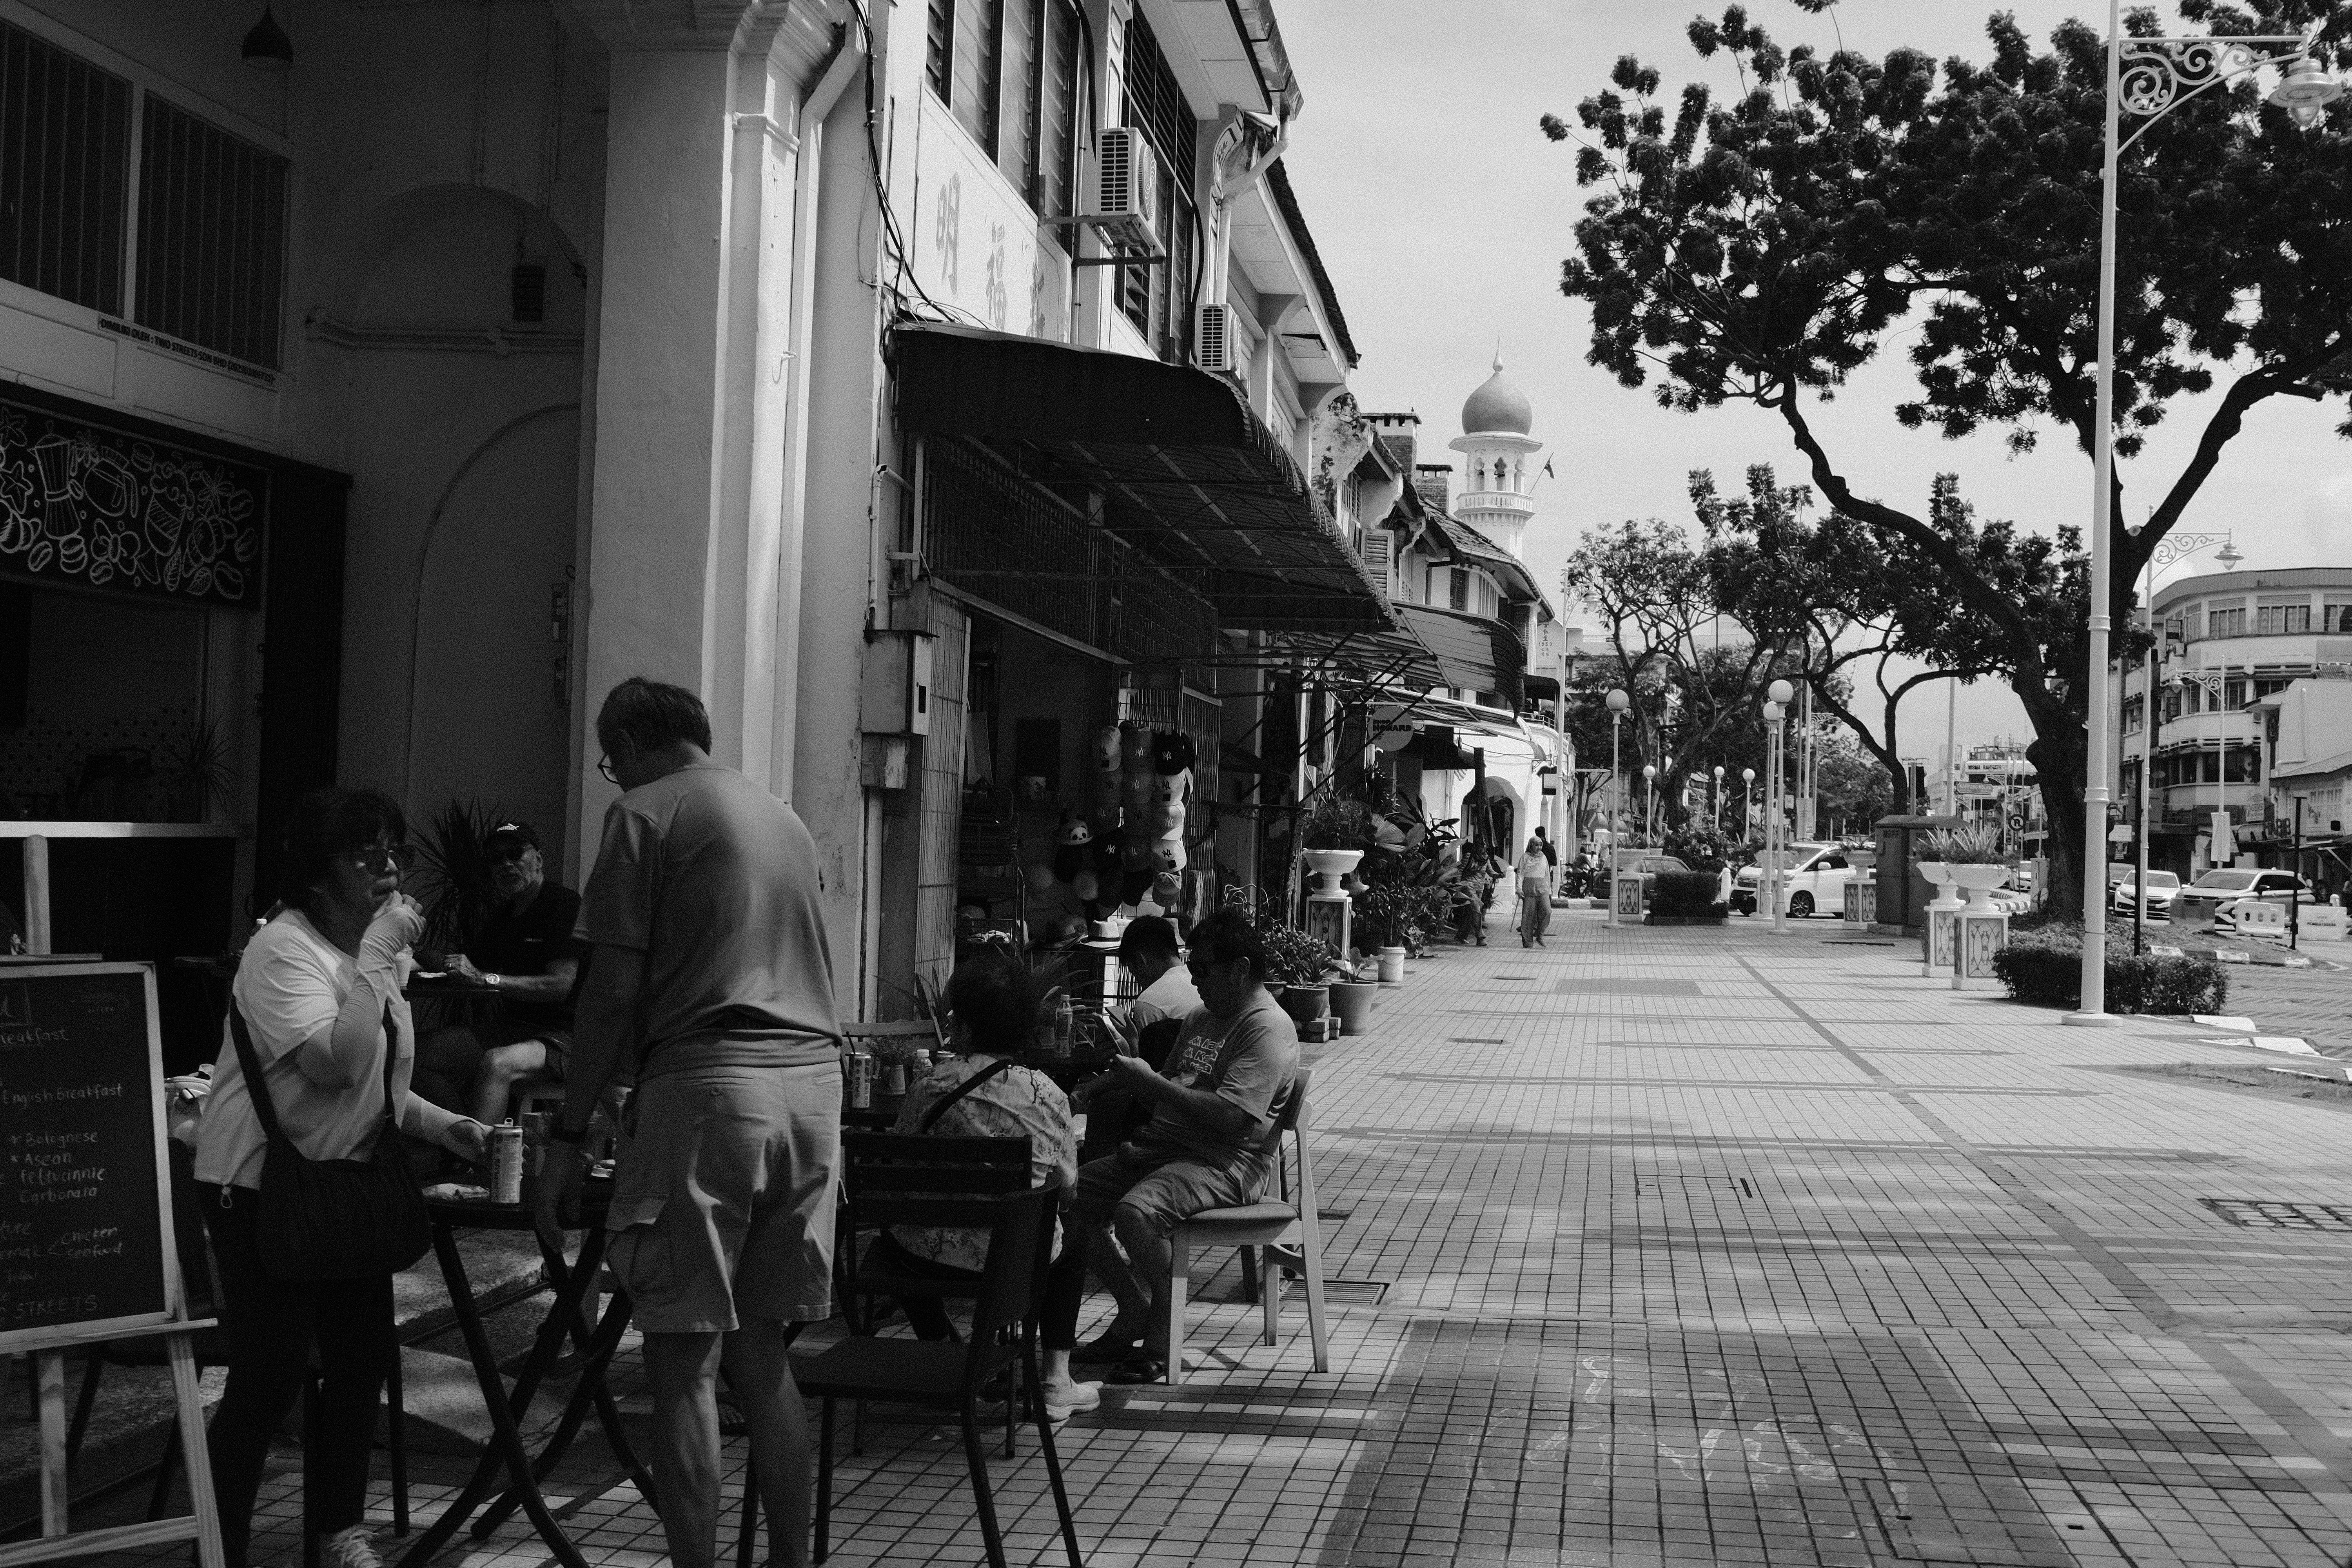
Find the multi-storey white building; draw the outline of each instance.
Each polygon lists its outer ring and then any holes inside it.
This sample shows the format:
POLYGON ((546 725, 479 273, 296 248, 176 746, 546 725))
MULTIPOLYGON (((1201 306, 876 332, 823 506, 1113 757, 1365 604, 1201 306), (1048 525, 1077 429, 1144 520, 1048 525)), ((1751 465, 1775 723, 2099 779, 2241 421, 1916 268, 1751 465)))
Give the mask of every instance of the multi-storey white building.
POLYGON ((2147 661, 2121 672, 2119 796, 2126 820, 2137 821, 2143 772, 2147 772, 2149 864, 2190 878, 2216 864, 2212 813, 2228 813, 2233 853, 2263 856, 2288 828, 2274 808, 2266 763, 2263 710, 2252 708, 2304 679, 2352 677, 2352 567, 2310 567, 2225 573, 2184 578, 2158 591, 2150 606, 2157 640, 2152 682, 2147 661))

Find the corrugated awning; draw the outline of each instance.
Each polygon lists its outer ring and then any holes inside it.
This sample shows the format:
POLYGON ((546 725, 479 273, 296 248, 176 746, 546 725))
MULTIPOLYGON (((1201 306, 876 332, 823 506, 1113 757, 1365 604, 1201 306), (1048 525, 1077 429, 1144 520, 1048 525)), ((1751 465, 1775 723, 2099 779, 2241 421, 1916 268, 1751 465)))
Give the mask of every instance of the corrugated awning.
POLYGON ((902 325, 891 334, 898 423, 909 433, 968 437, 992 447, 1025 479, 1077 500, 1088 490, 1103 496, 1102 523, 1134 550, 1210 600, 1227 627, 1339 633, 1394 628, 1389 606, 1283 447, 1227 382, 1202 372, 1136 356, 945 324, 902 325))
POLYGON ((1475 615, 1408 604, 1389 606, 1401 624, 1393 630, 1358 633, 1338 637, 1310 633, 1289 633, 1276 639, 1281 650, 1314 659, 1329 670, 1404 685, 1452 688, 1499 694, 1515 708, 1523 700, 1523 655, 1517 637, 1500 622, 1475 615))

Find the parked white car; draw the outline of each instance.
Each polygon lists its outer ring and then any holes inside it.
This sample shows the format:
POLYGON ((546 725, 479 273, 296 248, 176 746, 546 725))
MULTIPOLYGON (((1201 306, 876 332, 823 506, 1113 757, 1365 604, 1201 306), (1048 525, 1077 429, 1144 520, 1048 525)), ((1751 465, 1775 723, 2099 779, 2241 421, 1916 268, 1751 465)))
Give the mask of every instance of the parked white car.
MULTIPOLYGON (((2147 904, 2145 917, 2147 921, 2168 921, 2180 887, 2179 879, 2174 873, 2151 870, 2146 874, 2147 904)), ((2118 915, 2128 916, 2134 913, 2137 901, 2136 879, 2127 879, 2114 886, 2111 910, 2118 915)))
POLYGON ((2308 883, 2284 869, 2224 868, 2210 870, 2176 895, 2176 912, 2182 923, 2195 928, 2210 922, 2216 931, 2233 932, 2236 924, 2231 907, 2244 898, 2258 898, 2283 905, 2290 899, 2306 905, 2315 901, 2308 883))
MULTIPOLYGON (((1818 913, 1838 915, 1844 911, 1846 889, 1855 875, 1843 845, 1798 842, 1786 847, 1791 868, 1781 877, 1783 905, 1788 915, 1801 918, 1818 913)), ((1762 872, 1753 865, 1738 871, 1730 906, 1743 914, 1759 913, 1762 872)))

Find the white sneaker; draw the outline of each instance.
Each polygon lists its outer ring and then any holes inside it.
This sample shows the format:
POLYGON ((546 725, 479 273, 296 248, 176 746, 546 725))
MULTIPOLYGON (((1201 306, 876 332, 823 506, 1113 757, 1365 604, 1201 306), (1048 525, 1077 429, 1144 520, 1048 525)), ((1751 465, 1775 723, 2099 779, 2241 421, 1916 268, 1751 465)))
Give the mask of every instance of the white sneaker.
POLYGON ((1098 1408, 1101 1403, 1100 1384, 1096 1382, 1076 1382, 1058 1387, 1049 1386, 1045 1394, 1048 1417, 1057 1422, 1066 1419, 1072 1414, 1088 1412, 1098 1408))
POLYGON ((353 1526, 327 1535, 321 1542, 322 1568, 384 1568, 382 1560, 373 1546, 365 1526, 353 1526))

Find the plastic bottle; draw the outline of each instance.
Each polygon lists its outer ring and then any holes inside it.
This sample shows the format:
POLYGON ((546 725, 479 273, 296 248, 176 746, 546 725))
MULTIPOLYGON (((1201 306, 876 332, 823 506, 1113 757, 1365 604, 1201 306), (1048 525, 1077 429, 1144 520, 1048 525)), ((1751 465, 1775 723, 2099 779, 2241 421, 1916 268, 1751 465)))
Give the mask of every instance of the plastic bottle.
POLYGON ((1056 996, 1053 1012, 1054 1054, 1064 1058, 1072 1054, 1075 1020, 1070 1002, 1066 993, 1056 996))

